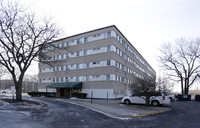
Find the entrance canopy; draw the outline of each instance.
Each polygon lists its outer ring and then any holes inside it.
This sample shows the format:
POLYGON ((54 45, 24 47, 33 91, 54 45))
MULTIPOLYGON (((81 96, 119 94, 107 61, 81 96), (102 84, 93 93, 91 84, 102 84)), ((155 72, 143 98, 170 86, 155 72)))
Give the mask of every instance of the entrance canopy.
POLYGON ((82 87, 82 83, 80 82, 69 82, 67 83, 54 83, 47 86, 47 88, 74 88, 81 89, 82 87))

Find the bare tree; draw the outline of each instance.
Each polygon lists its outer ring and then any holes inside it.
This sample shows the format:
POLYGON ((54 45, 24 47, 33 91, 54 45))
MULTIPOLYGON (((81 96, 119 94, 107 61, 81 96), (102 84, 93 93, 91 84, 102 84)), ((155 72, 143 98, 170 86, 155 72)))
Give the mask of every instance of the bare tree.
POLYGON ((19 4, 15 3, 13 5, 13 3, 9 1, 10 2, 2 2, 0 6, 0 60, 0 64, 2 65, 8 70, 12 77, 16 90, 16 100, 20 101, 22 98, 21 92, 22 90, 22 83, 25 73, 31 64, 36 59, 38 55, 48 42, 52 41, 54 39, 58 36, 59 32, 59 31, 54 23, 49 19, 36 18, 35 14, 27 9, 22 8, 19 4))
POLYGON ((145 77, 143 78, 136 78, 134 83, 129 86, 130 87, 130 91, 133 93, 138 92, 142 92, 143 95, 141 95, 141 99, 142 98, 145 100, 146 104, 146 106, 150 106, 149 105, 151 101, 151 98, 149 98, 155 94, 152 92, 155 92, 157 84, 156 83, 155 78, 145 77))
POLYGON ((170 78, 168 77, 163 77, 159 76, 157 79, 156 84, 157 84, 157 88, 159 92, 165 92, 169 94, 171 93, 174 85, 173 83, 170 83, 170 78))
POLYGON ((183 38, 179 38, 181 39, 175 40, 174 45, 167 43, 169 44, 164 44, 162 48, 160 49, 161 53, 160 57, 159 55, 160 61, 164 67, 169 73, 169 77, 170 76, 172 80, 177 81, 181 83, 181 86, 182 94, 188 94, 189 89, 192 85, 197 79, 200 75, 200 39, 196 38, 197 39, 187 40, 183 38))
POLYGON ((33 74, 35 75, 29 74, 25 74, 24 76, 24 80, 30 82, 37 82, 38 80, 38 74, 33 74))

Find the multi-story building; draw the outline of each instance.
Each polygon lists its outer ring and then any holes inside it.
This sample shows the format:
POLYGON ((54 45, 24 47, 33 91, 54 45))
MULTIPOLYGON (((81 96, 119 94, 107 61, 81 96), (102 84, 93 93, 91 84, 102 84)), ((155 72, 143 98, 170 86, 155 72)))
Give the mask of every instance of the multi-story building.
POLYGON ((43 54, 49 57, 40 61, 44 61, 39 63, 39 91, 56 91, 57 96, 69 96, 73 92, 78 92, 87 93, 87 97, 100 98, 118 98, 128 94, 129 90, 128 85, 134 82, 134 79, 138 77, 141 78, 147 76, 154 77, 156 74, 154 70, 126 38, 119 30, 116 26, 113 25, 79 34, 72 36, 60 39, 49 43, 47 47, 42 51, 43 54), (43 62, 46 62, 48 59, 48 64, 43 62))
MULTIPOLYGON (((23 93, 30 92, 37 92, 38 90, 38 83, 37 82, 23 81, 22 86, 22 91, 23 93)), ((8 89, 8 90, 12 88, 10 87, 15 85, 14 84, 13 80, 0 80, 0 90, 4 90, 8 89)))

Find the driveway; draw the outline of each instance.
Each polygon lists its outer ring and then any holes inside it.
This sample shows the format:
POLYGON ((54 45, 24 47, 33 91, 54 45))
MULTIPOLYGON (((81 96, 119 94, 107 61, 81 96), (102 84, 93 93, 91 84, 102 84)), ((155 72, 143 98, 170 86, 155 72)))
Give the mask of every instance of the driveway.
POLYGON ((187 102, 174 102, 171 107, 172 107, 172 111, 169 111, 162 114, 142 118, 132 119, 119 119, 110 117, 103 114, 81 106, 72 104, 65 101, 52 98, 31 98, 47 105, 48 106, 42 107, 26 107, 23 109, 14 109, 3 107, 5 108, 0 108, 0 126, 3 127, 14 128, 18 127, 23 128, 36 128, 34 127, 43 128, 95 128, 153 128, 188 128, 199 127, 200 123, 199 124, 200 112, 200 102, 191 101, 187 102))

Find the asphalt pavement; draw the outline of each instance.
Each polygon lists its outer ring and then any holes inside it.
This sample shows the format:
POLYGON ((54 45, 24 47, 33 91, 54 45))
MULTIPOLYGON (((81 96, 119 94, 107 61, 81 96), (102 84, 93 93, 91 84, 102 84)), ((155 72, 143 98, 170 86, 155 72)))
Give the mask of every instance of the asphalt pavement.
POLYGON ((64 101, 82 106, 89 108, 89 109, 103 113, 109 116, 120 118, 138 118, 160 114, 164 112, 172 110, 170 106, 171 105, 167 106, 151 106, 147 107, 144 105, 129 104, 131 105, 123 104, 122 105, 121 100, 112 100, 100 99, 82 99, 72 98, 70 99, 63 99, 64 101))
MULTIPOLYGON (((131 104, 129 105, 121 103, 121 100, 117 100, 99 99, 88 99, 70 98, 71 99, 63 98, 47 98, 43 97, 42 99, 54 100, 66 102, 73 104, 79 105, 80 106, 85 107, 92 110, 106 115, 111 117, 118 118, 126 119, 129 118, 138 118, 150 116, 160 114, 172 110, 170 106, 170 105, 161 106, 155 107, 157 106, 152 106, 146 107, 145 105, 131 104)), ((4 101, 5 102, 0 102, 0 106, 2 106, 4 104, 9 103, 4 101)), ((43 103, 38 101, 39 106, 43 106, 43 103)), ((25 106, 31 107, 32 105, 27 103, 27 105, 25 106)), ((29 99, 27 96, 25 97, 29 99)), ((8 97, 10 97, 9 95, 8 97)))
MULTIPOLYGON (((173 103, 168 107, 163 106, 161 107, 157 107, 151 106, 147 108, 143 105, 130 105, 120 104, 120 100, 92 100, 92 104, 90 99, 78 99, 74 98, 70 99, 62 98, 41 98, 26 97, 27 100, 37 101, 38 103, 32 106, 29 106, 22 104, 23 106, 18 105, 14 104, 6 104, 5 102, 1 103, 3 104, 0 108, 0 127, 17 128, 15 127, 26 128, 36 128, 34 127, 43 128, 67 128, 65 127, 74 128, 124 128, 189 128, 195 128, 199 127, 200 109, 198 109, 200 106, 200 102, 192 101, 183 101, 185 102, 178 101, 173 103), (141 118, 137 118, 141 115, 144 115, 155 112, 163 111, 163 109, 172 109, 171 111, 167 111, 161 114, 157 114, 153 116, 148 116, 141 118), (131 116, 131 118, 125 117, 123 116, 131 116)), ((35 102, 31 102, 31 105, 35 102)))

